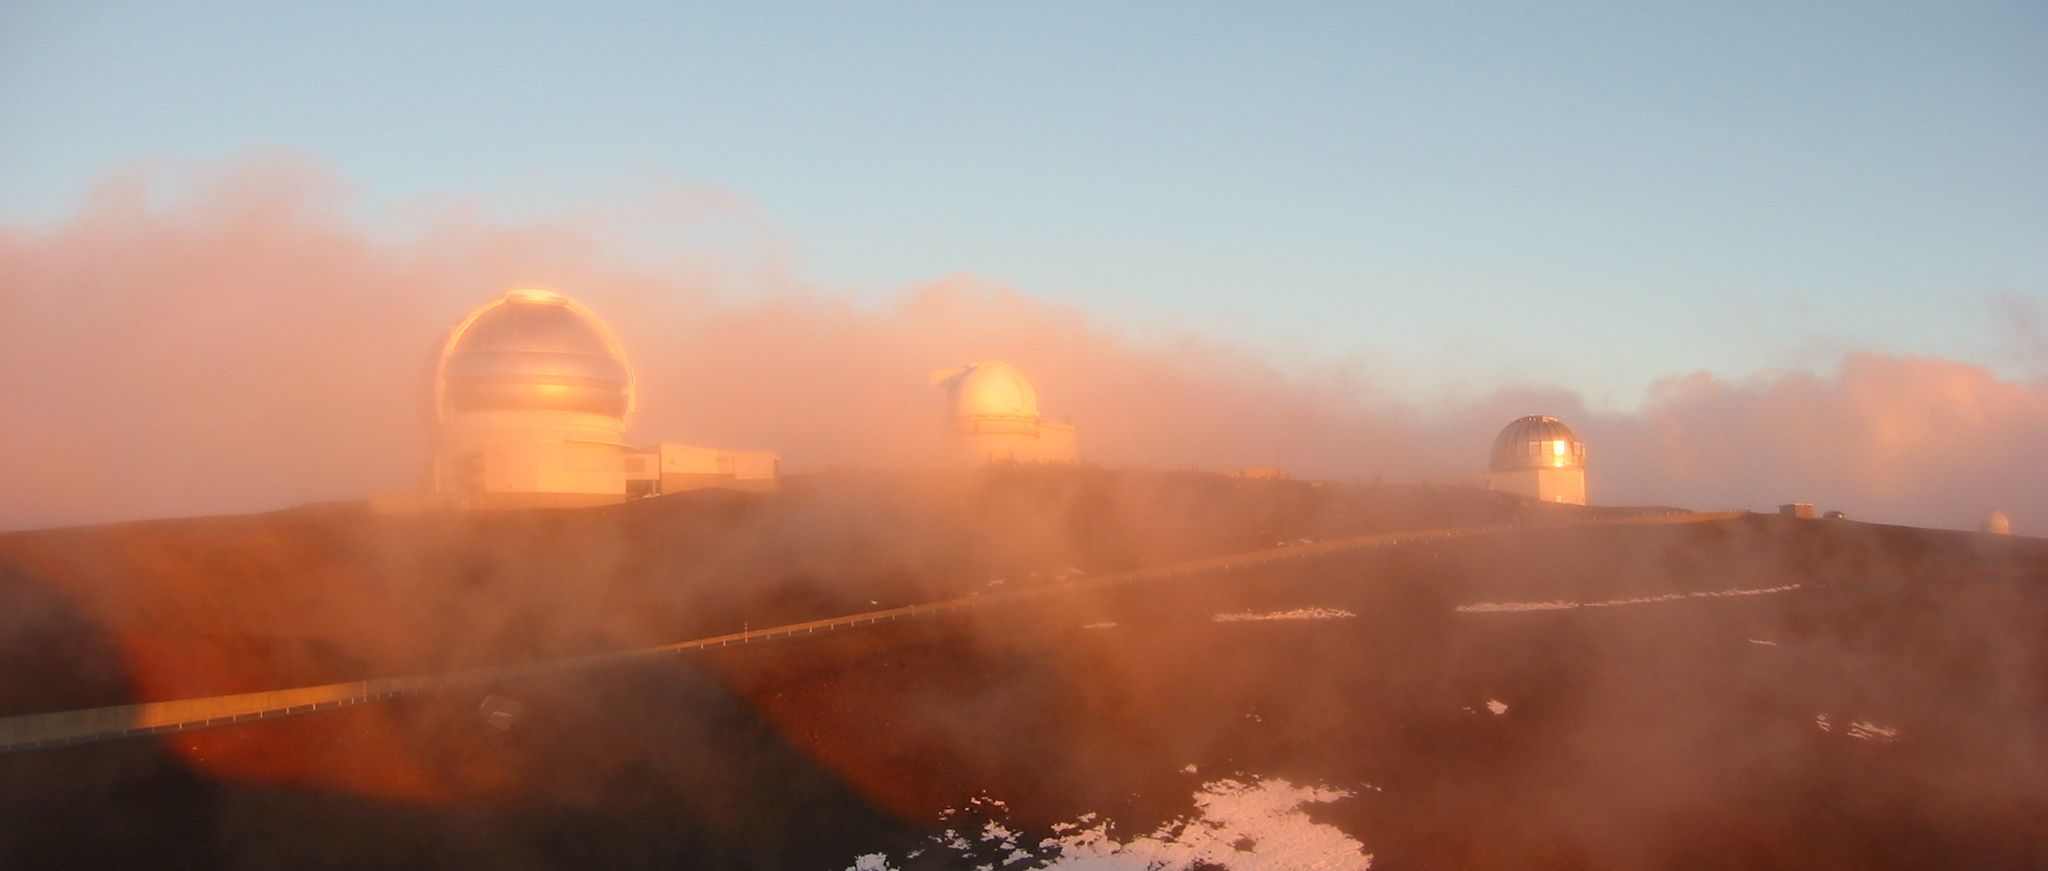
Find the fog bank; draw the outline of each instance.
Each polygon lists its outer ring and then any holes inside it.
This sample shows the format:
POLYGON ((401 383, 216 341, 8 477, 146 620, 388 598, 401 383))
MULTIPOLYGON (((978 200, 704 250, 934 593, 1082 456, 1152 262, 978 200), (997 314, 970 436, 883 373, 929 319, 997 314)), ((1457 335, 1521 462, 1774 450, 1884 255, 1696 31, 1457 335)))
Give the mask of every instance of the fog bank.
MULTIPOLYGON (((1166 467, 1278 464, 1303 477, 1476 483, 1494 432, 1512 416, 1547 412, 1567 419, 1589 443, 1593 502, 1760 508, 1798 498, 1868 519, 1968 527, 1995 505, 2024 533, 2048 523, 2048 470, 2036 457, 2048 437, 2048 383, 2011 381, 1965 362, 1856 351, 1825 372, 1679 373, 1659 381, 1635 412, 1590 414, 1568 385, 1503 387, 1488 394, 1415 404, 1374 386, 1402 375, 1338 365, 1284 369, 1222 332, 1145 342, 986 277, 955 275, 904 288, 880 306, 801 282, 795 261, 773 250, 704 255, 652 270, 616 252, 617 219, 538 225, 495 221, 460 203, 436 211, 396 238, 348 217, 347 188, 319 170, 289 162, 249 161, 173 195, 146 172, 116 174, 61 224, 0 230, 0 393, 9 408, 0 424, 0 529, 269 508, 416 487, 424 475, 429 365, 443 330, 468 309, 513 286, 547 286, 579 297, 618 330, 640 375, 641 408, 632 437, 777 449, 789 470, 919 464, 936 448, 940 395, 923 381, 927 369, 982 359, 1009 359, 1034 378, 1045 414, 1078 423, 1084 457, 1104 465, 1166 467)), ((680 193, 655 208, 621 208, 633 236, 657 235, 733 209, 721 195, 680 193)))

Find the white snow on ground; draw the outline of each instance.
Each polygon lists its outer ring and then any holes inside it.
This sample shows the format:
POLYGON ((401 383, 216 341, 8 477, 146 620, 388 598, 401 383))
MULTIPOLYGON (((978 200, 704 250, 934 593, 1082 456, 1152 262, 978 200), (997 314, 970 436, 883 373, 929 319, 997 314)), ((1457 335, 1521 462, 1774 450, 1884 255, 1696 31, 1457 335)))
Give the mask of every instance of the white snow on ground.
MULTIPOLYGON (((1855 739, 1876 741, 1882 743, 1891 743, 1897 740, 1898 732, 1896 728, 1881 726, 1867 720, 1859 720, 1850 724, 1843 734, 1855 739)), ((1826 712, 1814 715, 1815 724, 1822 732, 1833 733, 1833 724, 1826 712)))
POLYGON ((1215 614, 1212 618, 1214 622, 1235 622, 1285 620, 1312 620, 1350 618, 1357 615, 1347 610, 1316 607, 1285 611, 1265 612, 1255 612, 1247 611, 1215 614))
POLYGON ((845 871, 897 871, 896 867, 889 863, 887 855, 883 853, 872 853, 858 856, 852 864, 845 871))
MULTIPOLYGON (((1165 823, 1152 832, 1125 840, 1117 835, 1115 823, 1092 813, 1050 827, 1051 834, 1034 845, 1020 845, 1018 833, 994 819, 982 826, 977 841, 969 841, 953 828, 929 840, 963 860, 999 865, 1005 869, 1056 869, 1060 871, 1191 871, 1196 868, 1271 869, 1278 871, 1349 871, 1369 868, 1372 857, 1359 842, 1333 826, 1312 821, 1301 807, 1351 798, 1351 791, 1326 787, 1301 787, 1282 779, 1230 778, 1207 782, 1193 795, 1194 813, 1165 823)), ((886 854, 861 855, 847 871, 895 871, 886 854)), ((970 808, 981 813, 1006 813, 999 803, 977 797, 970 808)), ((950 809, 941 816, 952 817, 957 811, 950 809)))
POLYGON ((1116 628, 1118 624, 1112 621, 1103 621, 1084 625, 1082 628, 1087 629, 1103 629, 1116 628))
POLYGON ((1769 588, 1675 593, 1658 596, 1588 602, 1551 601, 1535 602, 1476 603, 1456 606, 1455 611, 1465 613, 1520 612, 1612 607, 1667 602, 1696 598, 1717 598, 1751 596, 1785 592, 1801 589, 1800 583, 1769 588))
POLYGON ((1494 715, 1499 716, 1504 715, 1507 711, 1509 706, 1503 702, 1496 699, 1490 699, 1487 703, 1487 707, 1494 715))
POLYGON ((1196 816, 1170 822, 1150 834, 1118 844, 1105 823, 1045 840, 1040 846, 1059 848, 1059 858, 1043 867, 1065 871, 1084 869, 1157 869, 1163 871, 1210 866, 1247 869, 1368 869, 1372 860, 1360 843, 1334 827, 1313 822, 1300 808, 1306 804, 1331 802, 1352 796, 1350 791, 1317 787, 1298 787, 1284 780, 1246 781, 1227 779, 1207 783, 1195 796, 1196 816))
POLYGON ((1776 642, 1752 638, 1748 640, 1750 644, 1765 646, 1776 646, 1776 642))

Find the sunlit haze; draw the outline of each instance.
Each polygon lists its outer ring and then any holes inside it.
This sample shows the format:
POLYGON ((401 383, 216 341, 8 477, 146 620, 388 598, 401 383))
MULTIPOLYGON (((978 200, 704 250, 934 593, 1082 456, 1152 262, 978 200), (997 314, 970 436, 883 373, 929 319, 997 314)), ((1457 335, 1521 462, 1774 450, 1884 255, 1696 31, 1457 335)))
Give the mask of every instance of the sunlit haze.
POLYGON ((2048 3, 804 3, 0 3, 0 867, 992 871, 2048 868, 2048 3))
POLYGON ((0 376, 16 409, 5 436, 51 449, 18 475, 72 478, 130 435, 160 436, 170 452, 208 440, 298 438, 270 476, 195 492, 162 468, 72 489, 76 503, 0 501, 0 528, 175 511, 174 489, 196 510, 253 510, 385 484, 411 436, 384 423, 417 396, 415 359, 456 314, 516 283, 547 285, 587 300, 626 333, 677 425, 778 448, 796 470, 902 457, 872 419, 926 398, 912 373, 990 355, 1022 357, 1100 432, 1101 460, 1168 465, 1283 464, 1317 476, 1452 480, 1468 473, 1502 419, 1533 411, 1571 416, 1607 466, 1605 498, 1733 508, 1807 497, 1885 518, 1963 527, 1999 505, 2027 524, 2048 515, 2037 448, 2048 429, 2048 88, 2048 13, 2036 4, 1892 4, 1854 10, 1581 8, 1565 11, 1073 6, 1014 10, 781 6, 539 10, 478 4, 316 7, 22 4, 0 12, 0 285, 10 304, 0 376), (225 411, 202 404, 219 398, 285 404, 225 411), (260 434, 237 413, 283 428, 260 434))

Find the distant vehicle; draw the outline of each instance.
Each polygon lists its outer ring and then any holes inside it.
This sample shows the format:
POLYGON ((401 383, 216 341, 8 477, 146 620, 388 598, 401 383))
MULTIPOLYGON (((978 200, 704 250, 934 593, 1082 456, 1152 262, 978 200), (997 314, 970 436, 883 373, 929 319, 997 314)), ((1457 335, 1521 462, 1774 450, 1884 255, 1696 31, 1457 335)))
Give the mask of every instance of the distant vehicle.
POLYGON ((1843 511, 1837 510, 1830 510, 1823 515, 1823 519, 1840 520, 1847 519, 1847 515, 1843 511))

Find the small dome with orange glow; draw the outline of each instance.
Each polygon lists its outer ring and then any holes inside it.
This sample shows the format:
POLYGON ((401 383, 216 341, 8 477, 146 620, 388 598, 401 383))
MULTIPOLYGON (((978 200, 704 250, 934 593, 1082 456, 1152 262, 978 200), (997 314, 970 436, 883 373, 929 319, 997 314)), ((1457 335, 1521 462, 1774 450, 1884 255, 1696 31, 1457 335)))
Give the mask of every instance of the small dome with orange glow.
POLYGON ((1517 419, 1506 426, 1497 437, 1492 448, 1490 469, 1496 472, 1548 468, 1584 468, 1586 448, 1571 429, 1557 418, 1540 415, 1531 415, 1517 419))
POLYGON ((998 361, 987 361, 956 369, 935 373, 934 381, 948 385, 951 412, 958 418, 1008 418, 1036 420, 1038 416, 1037 398, 1031 383, 1010 364, 998 361))

